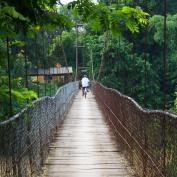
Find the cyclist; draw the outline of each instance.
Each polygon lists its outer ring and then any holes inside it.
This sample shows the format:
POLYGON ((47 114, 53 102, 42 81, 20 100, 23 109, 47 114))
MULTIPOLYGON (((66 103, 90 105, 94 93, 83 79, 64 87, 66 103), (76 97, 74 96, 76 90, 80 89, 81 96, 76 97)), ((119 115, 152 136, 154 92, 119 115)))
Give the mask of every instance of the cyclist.
POLYGON ((89 85, 89 81, 90 82, 88 78, 87 79, 87 75, 84 75, 84 76, 81 81, 82 87, 82 94, 84 97, 84 89, 86 88, 87 89, 89 85))

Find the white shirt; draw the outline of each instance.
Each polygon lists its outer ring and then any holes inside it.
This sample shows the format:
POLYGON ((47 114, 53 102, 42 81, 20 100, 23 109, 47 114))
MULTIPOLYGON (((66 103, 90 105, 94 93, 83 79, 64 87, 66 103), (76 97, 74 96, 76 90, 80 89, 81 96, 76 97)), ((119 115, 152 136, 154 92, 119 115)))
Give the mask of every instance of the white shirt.
POLYGON ((81 84, 82 82, 82 87, 88 87, 89 85, 89 79, 85 77, 83 79, 82 77, 81 84))

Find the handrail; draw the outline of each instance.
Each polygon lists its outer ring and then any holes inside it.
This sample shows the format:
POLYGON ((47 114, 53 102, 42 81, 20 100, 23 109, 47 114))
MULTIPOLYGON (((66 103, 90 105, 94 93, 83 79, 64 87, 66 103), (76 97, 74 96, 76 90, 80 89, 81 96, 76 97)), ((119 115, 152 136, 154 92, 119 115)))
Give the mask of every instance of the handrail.
POLYGON ((97 100, 104 113, 106 118, 110 125, 112 129, 116 135, 122 149, 125 153, 130 162, 133 164, 138 176, 143 177, 168 177, 177 176, 177 170, 176 172, 177 164, 177 146, 177 115, 168 112, 157 110, 153 111, 144 109, 140 106, 133 99, 122 94, 114 89, 108 88, 99 83, 94 83, 93 90, 97 100))
POLYGON ((72 98, 78 90, 79 86, 79 82, 71 82, 59 88, 54 97, 44 97, 39 99, 35 101, 26 108, 19 113, 15 115, 8 120, 0 122, 0 177, 18 177, 37 176, 41 174, 42 168, 43 163, 47 156, 49 150, 49 146, 53 138, 57 128, 64 117, 70 106, 72 102, 72 98))

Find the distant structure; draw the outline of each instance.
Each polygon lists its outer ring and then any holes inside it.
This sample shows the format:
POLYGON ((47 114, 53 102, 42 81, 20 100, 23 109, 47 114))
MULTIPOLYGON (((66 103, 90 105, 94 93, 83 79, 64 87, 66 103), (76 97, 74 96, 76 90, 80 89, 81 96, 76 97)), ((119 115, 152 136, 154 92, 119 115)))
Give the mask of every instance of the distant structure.
POLYGON ((64 82, 71 81, 73 77, 73 70, 71 66, 67 67, 52 67, 48 69, 45 69, 45 70, 41 68, 36 69, 32 69, 30 72, 29 76, 31 77, 31 81, 33 82, 37 82, 37 75, 38 77, 38 82, 43 83, 45 83, 51 80, 56 81, 60 81, 64 82))

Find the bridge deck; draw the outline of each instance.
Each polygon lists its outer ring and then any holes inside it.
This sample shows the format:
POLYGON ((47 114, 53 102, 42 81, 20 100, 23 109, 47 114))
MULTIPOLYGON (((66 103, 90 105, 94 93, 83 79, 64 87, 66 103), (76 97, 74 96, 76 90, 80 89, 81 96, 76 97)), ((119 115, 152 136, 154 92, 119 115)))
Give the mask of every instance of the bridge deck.
POLYGON ((45 176, 50 177, 128 177, 133 176, 132 171, 128 166, 126 161, 120 151, 119 147, 118 147, 113 135, 109 130, 108 126, 105 122, 102 114, 97 104, 93 95, 89 92, 87 100, 81 96, 81 91, 76 96, 74 100, 73 104, 65 120, 61 127, 60 127, 54 142, 50 148, 50 153, 45 165, 46 171, 45 176))

